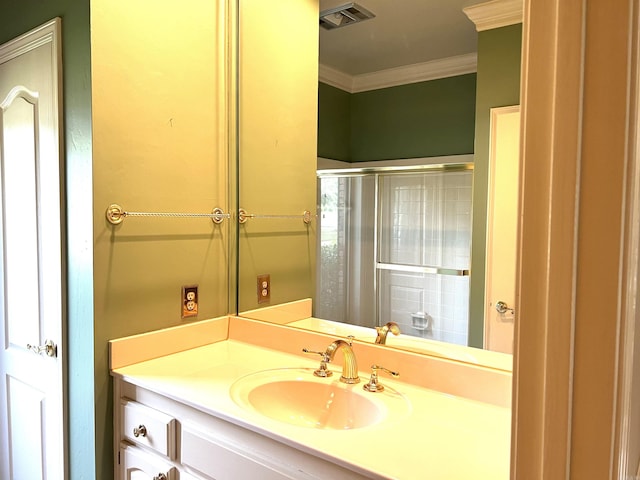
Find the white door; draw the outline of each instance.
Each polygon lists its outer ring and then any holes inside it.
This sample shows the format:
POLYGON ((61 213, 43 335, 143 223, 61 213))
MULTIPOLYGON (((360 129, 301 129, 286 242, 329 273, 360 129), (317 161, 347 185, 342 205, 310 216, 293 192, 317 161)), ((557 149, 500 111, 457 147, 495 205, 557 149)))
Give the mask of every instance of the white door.
POLYGON ((485 302, 485 349, 507 353, 513 353, 514 320, 517 313, 515 302, 517 235, 519 178, 520 112, 519 106, 491 108, 491 128, 487 240, 485 302))
POLYGON ((0 393, 0 478, 14 480, 65 479, 64 391, 63 302, 60 171, 61 143, 59 135, 60 109, 60 20, 56 19, 0 47, 0 200, 2 211, 0 222, 0 241, 2 274, 0 278, 0 312, 2 323, 0 330, 0 370, 2 385, 0 393))

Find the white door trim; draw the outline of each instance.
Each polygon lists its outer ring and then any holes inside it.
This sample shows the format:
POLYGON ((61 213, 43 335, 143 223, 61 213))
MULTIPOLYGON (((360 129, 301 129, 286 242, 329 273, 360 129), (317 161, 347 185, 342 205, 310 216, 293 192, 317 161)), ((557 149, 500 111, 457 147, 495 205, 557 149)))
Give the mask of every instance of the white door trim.
MULTIPOLYGON (((638 60, 637 56, 638 0, 614 0, 599 2, 551 0, 544 2, 525 0, 523 35, 522 108, 522 142, 523 174, 518 292, 519 317, 516 327, 511 478, 543 479, 596 478, 636 478, 633 458, 628 466, 620 461, 630 452, 626 421, 630 404, 639 400, 629 396, 629 374, 637 376, 629 349, 636 315, 638 228, 637 133, 638 60)), ((632 435, 639 436, 636 422, 632 435)))
POLYGON ((521 169, 519 247, 517 290, 518 320, 515 326, 511 479, 566 479, 570 466, 574 344, 577 220, 579 182, 582 100, 582 58, 584 1, 568 2, 553 0, 541 4, 533 0, 525 0, 523 31, 521 103, 521 169))
POLYGON ((626 193, 625 230, 622 265, 622 273, 623 283, 626 287, 622 294, 621 304, 622 316, 618 356, 619 360, 617 409, 615 421, 615 433, 613 441, 614 460, 617 464, 617 479, 624 480, 640 477, 640 432, 637 427, 640 417, 640 328, 636 328, 639 314, 637 303, 640 298, 640 113, 640 23, 637 1, 636 9, 632 17, 630 56, 629 131, 628 159, 626 171, 626 193))

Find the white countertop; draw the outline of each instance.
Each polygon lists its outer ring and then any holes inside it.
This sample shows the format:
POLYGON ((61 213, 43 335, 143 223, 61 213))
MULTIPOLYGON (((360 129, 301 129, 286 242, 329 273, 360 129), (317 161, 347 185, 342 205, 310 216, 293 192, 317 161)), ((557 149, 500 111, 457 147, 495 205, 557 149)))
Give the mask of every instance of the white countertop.
MULTIPOLYGON (((317 368, 318 361, 233 340, 227 340, 115 369, 111 373, 132 383, 156 392, 212 415, 275 439, 288 445, 344 465, 351 465, 359 472, 370 472, 373 478, 456 480, 481 479, 497 480, 509 478, 511 410, 507 408, 451 395, 391 379, 381 372, 380 382, 405 395, 413 406, 408 415, 398 420, 351 430, 326 430, 301 427, 273 420, 238 406, 229 395, 230 385, 245 375, 271 368, 317 368)), ((360 370, 362 381, 352 388, 360 388, 369 379, 369 372, 360 370)), ((339 374, 341 367, 329 364, 329 368, 339 374)))

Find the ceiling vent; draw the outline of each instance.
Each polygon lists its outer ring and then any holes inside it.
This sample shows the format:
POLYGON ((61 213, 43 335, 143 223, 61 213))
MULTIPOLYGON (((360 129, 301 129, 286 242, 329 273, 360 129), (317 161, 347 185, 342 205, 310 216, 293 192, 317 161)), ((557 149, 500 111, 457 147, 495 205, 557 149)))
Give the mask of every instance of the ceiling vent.
POLYGON ((376 17, 373 13, 355 3, 351 2, 344 5, 320 12, 320 26, 328 30, 350 25, 376 17))

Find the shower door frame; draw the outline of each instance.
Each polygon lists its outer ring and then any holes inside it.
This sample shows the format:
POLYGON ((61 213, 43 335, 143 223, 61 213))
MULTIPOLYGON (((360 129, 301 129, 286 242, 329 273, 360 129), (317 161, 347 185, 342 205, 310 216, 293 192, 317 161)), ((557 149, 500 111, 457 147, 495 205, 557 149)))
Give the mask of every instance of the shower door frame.
MULTIPOLYGON (((405 166, 389 166, 318 170, 318 192, 320 192, 319 184, 322 178, 333 177, 357 177, 374 176, 374 207, 373 246, 372 271, 374 272, 373 281, 373 296, 375 300, 373 308, 374 326, 381 326, 380 314, 379 279, 381 270, 395 270, 416 273, 445 275, 466 276, 470 278, 470 269, 456 269, 437 266, 421 266, 394 264, 380 261, 379 242, 379 231, 380 213, 379 209, 380 177, 389 174, 409 174, 433 172, 461 172, 474 170, 474 164, 470 162, 453 162, 449 163, 440 163, 405 166)), ((322 241, 320 231, 318 231, 318 242, 322 241)), ((345 305, 346 311, 350 310, 349 305, 345 305)), ((318 273, 319 275, 321 262, 319 262, 318 273)), ((347 295, 347 304, 349 301, 349 295, 347 295)))

